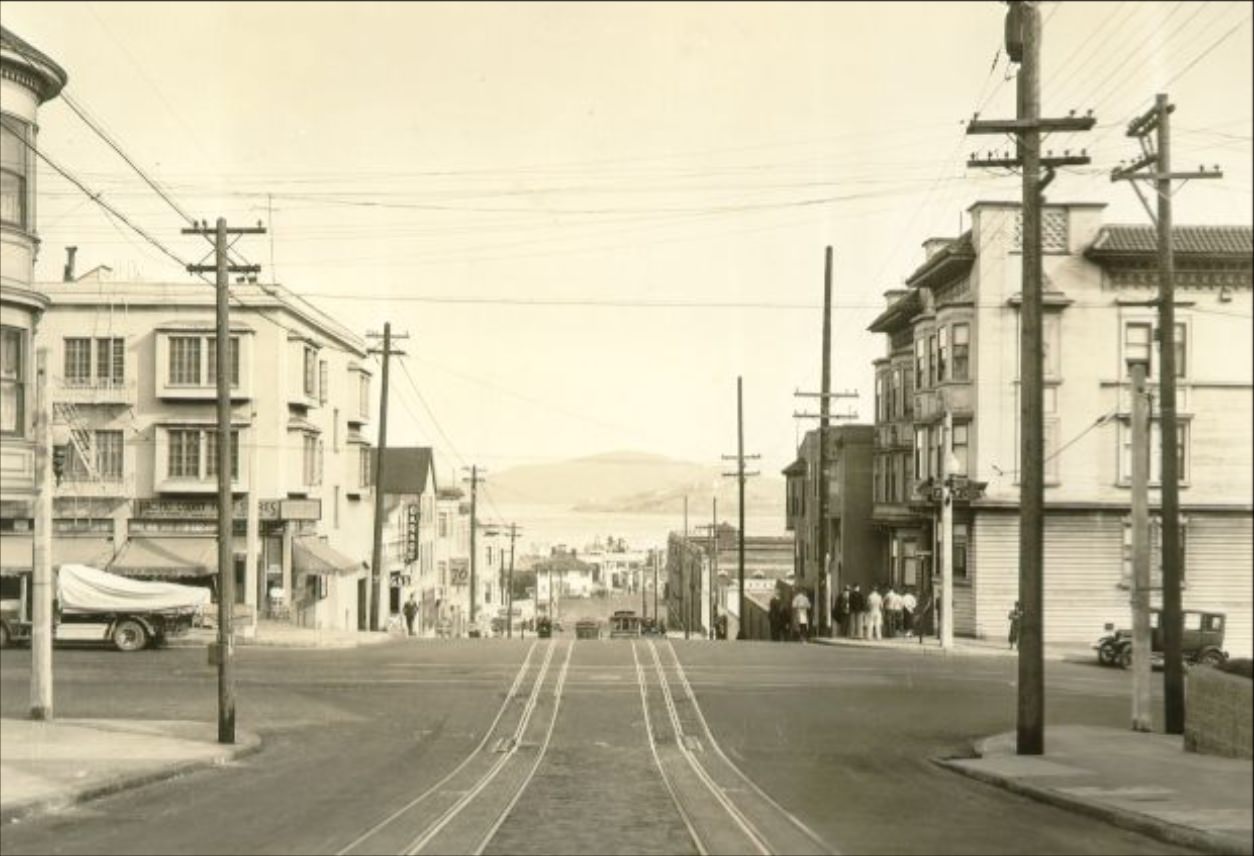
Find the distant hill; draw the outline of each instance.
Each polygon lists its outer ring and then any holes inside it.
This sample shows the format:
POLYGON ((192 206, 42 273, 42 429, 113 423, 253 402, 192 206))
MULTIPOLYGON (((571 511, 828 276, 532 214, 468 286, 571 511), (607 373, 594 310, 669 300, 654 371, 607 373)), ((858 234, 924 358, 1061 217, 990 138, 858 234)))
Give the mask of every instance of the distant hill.
MULTIPOLYGON (((654 454, 630 451, 619 451, 549 464, 525 465, 491 475, 491 494, 500 503, 556 505, 576 510, 633 513, 671 512, 681 510, 685 493, 693 510, 708 508, 712 496, 717 495, 721 509, 731 514, 736 508, 736 484, 734 479, 722 477, 723 468, 681 461, 654 454)), ((783 508, 784 487, 782 478, 765 476, 751 479, 746 484, 746 513, 770 514, 783 508)))

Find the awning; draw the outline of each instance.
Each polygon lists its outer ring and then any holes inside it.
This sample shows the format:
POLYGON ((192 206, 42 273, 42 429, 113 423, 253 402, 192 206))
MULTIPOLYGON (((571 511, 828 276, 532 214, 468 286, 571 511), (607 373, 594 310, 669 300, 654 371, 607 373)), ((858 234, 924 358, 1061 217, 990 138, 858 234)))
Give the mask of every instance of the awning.
MULTIPOLYGON (((218 574, 218 554, 216 537, 135 537, 129 540, 106 570, 120 575, 143 577, 193 577, 212 576, 218 574)), ((234 552, 243 552, 237 548, 234 552)))
POLYGON ((293 540, 293 565, 296 576, 313 574, 332 575, 337 574, 350 575, 362 570, 361 563, 345 556, 318 538, 314 537, 298 537, 293 540))
MULTIPOLYGON (((111 539, 100 537, 53 537, 52 542, 52 564, 54 568, 67 563, 86 565, 103 569, 112 557, 113 548, 111 539)), ((4 533, 0 538, 0 575, 8 576, 30 572, 33 566, 33 535, 29 533, 4 533)))

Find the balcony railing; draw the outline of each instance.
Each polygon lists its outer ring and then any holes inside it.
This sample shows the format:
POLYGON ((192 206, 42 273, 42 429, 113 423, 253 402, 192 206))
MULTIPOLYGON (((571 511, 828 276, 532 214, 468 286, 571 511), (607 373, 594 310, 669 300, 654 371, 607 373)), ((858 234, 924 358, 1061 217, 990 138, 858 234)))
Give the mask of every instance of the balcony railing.
POLYGON ((87 379, 64 379, 59 385, 56 396, 67 403, 82 404, 125 404, 133 402, 136 396, 136 384, 134 379, 115 380, 111 379, 91 378, 87 379))

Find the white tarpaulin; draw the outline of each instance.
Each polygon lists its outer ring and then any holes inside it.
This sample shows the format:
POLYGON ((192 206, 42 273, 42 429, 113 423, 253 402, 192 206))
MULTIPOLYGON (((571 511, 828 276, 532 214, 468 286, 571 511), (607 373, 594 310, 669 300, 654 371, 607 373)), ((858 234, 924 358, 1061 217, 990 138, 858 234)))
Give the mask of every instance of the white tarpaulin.
POLYGON ((62 613, 179 610, 191 610, 205 607, 210 603, 211 593, 207 588, 170 583, 142 581, 124 577, 79 564, 63 564, 58 572, 57 591, 62 613))

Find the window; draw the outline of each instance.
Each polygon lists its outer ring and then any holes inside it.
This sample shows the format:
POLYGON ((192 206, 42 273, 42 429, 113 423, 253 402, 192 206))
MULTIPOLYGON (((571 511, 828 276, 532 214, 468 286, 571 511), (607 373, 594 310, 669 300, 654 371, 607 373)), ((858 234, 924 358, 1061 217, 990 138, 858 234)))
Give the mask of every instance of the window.
POLYGON ((952 335, 952 349, 951 378, 956 381, 969 381, 969 346, 970 328, 968 323, 953 324, 952 335))
POLYGON ((169 340, 169 385, 200 385, 201 377, 201 338, 196 336, 171 336, 169 340))
POLYGON ((340 420, 339 415, 340 411, 336 407, 333 411, 332 427, 333 445, 333 451, 338 453, 340 449, 339 430, 339 426, 340 420))
POLYGON ((928 475, 938 478, 942 477, 942 461, 944 438, 943 425, 937 425, 928 429, 929 445, 929 452, 928 475))
POLYGON ((368 488, 372 486, 372 449, 367 447, 359 449, 359 486, 363 488, 368 488))
POLYGON ((316 350, 310 346, 305 346, 304 351, 304 384, 303 389, 306 396, 314 399, 317 395, 317 389, 316 385, 317 377, 317 363, 316 350))
POLYGON ((0 130, 0 221, 23 228, 29 227, 27 182, 29 158, 27 142, 30 136, 29 125, 13 116, 5 114, 0 130))
POLYGON ((884 376, 882 373, 876 376, 875 393, 875 411, 877 421, 885 421, 885 416, 883 403, 884 397, 884 376))
POLYGON ((923 389, 926 385, 926 343, 923 338, 915 339, 915 389, 923 389))
POLYGON ((904 388, 907 372, 898 367, 893 372, 893 395, 892 414, 894 418, 900 418, 904 416, 905 410, 905 400, 904 388))
POLYGON ((199 478, 199 467, 200 431, 196 429, 170 429, 169 434, 169 455, 167 471, 170 478, 199 478))
POLYGON ((894 503, 899 501, 897 494, 896 459, 896 455, 887 455, 885 461, 887 466, 885 498, 887 502, 894 503))
MULTIPOLYGON (((240 341, 238 336, 230 336, 230 386, 236 389, 239 385, 240 379, 240 341)), ((208 385, 217 385, 217 337, 207 337, 207 368, 206 373, 208 385)))
POLYGON ((969 424, 954 424, 952 428, 952 450, 957 463, 956 475, 969 475, 969 424))
MULTIPOLYGON (((1149 480, 1151 485, 1161 484, 1162 441, 1160 421, 1156 418, 1151 420, 1150 429, 1150 471, 1149 480)), ((1121 484, 1130 485, 1132 472, 1131 441, 1131 426, 1129 421, 1121 421, 1119 429, 1121 434, 1121 454, 1119 476, 1121 484)), ((1179 480, 1182 484, 1188 481, 1189 447, 1189 421, 1179 420, 1177 424, 1177 447, 1179 480)))
POLYGON ((1152 344, 1152 324, 1147 322, 1127 322, 1124 329, 1124 361, 1139 359, 1144 361, 1148 364, 1151 358, 1152 344))
POLYGON ((369 376, 360 373, 359 378, 359 415, 364 418, 369 416, 369 376))
MULTIPOLYGON (((218 474, 218 462, 220 457, 217 440, 219 433, 215 430, 205 430, 206 456, 206 468, 205 472, 206 478, 216 478, 218 474)), ((234 481, 239 478, 239 430, 232 430, 230 444, 231 470, 231 477, 234 481)))
POLYGON ((318 400, 320 404, 325 404, 328 398, 328 364, 326 360, 320 360, 319 365, 318 400))
POLYGON ((336 484, 333 488, 333 525, 335 529, 340 529, 340 515, 341 511, 340 504, 340 486, 336 484))
POLYGON ((913 586, 918 584, 918 568, 917 541, 913 539, 902 539, 901 544, 901 583, 906 586, 913 586))
POLYGON ((306 433, 302 438, 303 452, 302 456, 303 468, 303 484, 307 486, 317 485, 318 481, 318 437, 306 433))
POLYGON ((954 522, 953 527, 953 577, 956 580, 968 578, 968 555, 969 533, 967 524, 954 522))
POLYGON ((448 537, 449 531, 449 517, 447 513, 440 513, 438 516, 438 535, 440 538, 444 538, 448 537))
POLYGON ((64 343, 64 380, 67 385, 76 386, 90 385, 92 364, 91 353, 91 338, 65 338, 64 343))
POLYGON ((1060 350, 1061 316, 1056 312, 1047 312, 1042 314, 1042 332, 1043 378, 1060 378, 1060 350))
POLYGON ((21 436, 25 434, 24 406, 25 402, 24 364, 26 331, 19 327, 3 326, 0 330, 0 434, 21 436))
POLYGON ((936 378, 939 383, 949 379, 946 374, 949 347, 948 344, 948 328, 942 325, 937 332, 937 361, 936 378))
POLYGON ((120 480, 123 475, 123 432, 119 430, 101 430, 95 432, 95 465, 99 477, 104 480, 120 480))
POLYGON ((876 502, 884 502, 883 479, 883 456, 876 456, 873 460, 873 500, 876 502))
POLYGON ((925 479, 928 475, 927 471, 926 448, 926 428, 916 427, 914 430, 915 441, 914 454, 914 470, 918 479, 925 479))
POLYGON ((96 338, 96 376, 99 383, 104 386, 117 386, 122 384, 124 380, 125 350, 123 338, 118 337, 96 338))
POLYGON ((83 429, 72 429, 73 442, 67 444, 64 467, 62 477, 65 482, 79 482, 88 481, 90 477, 87 461, 92 456, 91 445, 91 432, 83 429))
POLYGON ((934 333, 927 337, 927 351, 928 355, 927 372, 927 384, 929 388, 935 386, 937 381, 936 372, 938 361, 937 338, 934 333))

